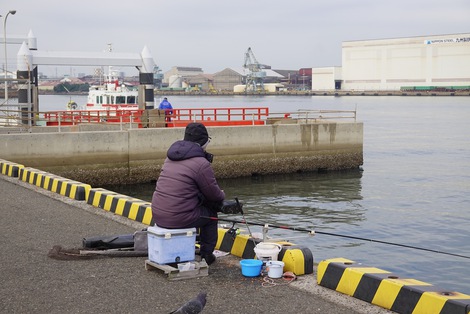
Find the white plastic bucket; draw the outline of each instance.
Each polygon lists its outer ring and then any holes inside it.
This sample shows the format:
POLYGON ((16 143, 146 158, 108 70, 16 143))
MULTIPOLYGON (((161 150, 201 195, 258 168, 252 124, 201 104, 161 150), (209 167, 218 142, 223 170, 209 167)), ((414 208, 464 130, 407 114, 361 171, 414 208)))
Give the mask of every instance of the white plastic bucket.
POLYGON ((283 275, 284 262, 280 261, 270 261, 266 262, 266 268, 268 271, 268 277, 273 278, 281 278, 283 275))
POLYGON ((282 245, 276 243, 266 242, 261 242, 256 245, 254 249, 257 259, 264 261, 264 262, 269 261, 277 261, 279 252, 281 251, 282 247, 282 245))

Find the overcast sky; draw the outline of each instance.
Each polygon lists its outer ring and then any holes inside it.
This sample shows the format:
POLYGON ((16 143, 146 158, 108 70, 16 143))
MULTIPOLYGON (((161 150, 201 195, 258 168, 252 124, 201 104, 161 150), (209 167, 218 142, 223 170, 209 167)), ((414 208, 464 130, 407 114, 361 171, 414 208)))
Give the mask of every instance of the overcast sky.
MULTIPOLYGON (((341 46, 343 41, 377 39, 463 33, 470 33, 470 0, 396 0, 392 1, 370 0, 294 0, 289 1, 263 0, 200 0, 196 1, 180 0, 135 0, 131 1, 103 0, 90 1, 36 0, 2 0, 0 14, 4 17, 9 10, 17 10, 16 15, 9 15, 7 21, 7 35, 26 36, 31 29, 37 38, 38 50, 49 51, 90 51, 99 52, 107 49, 107 44, 111 42, 114 52, 140 53, 145 45, 149 48, 157 65, 165 72, 174 66, 188 66, 201 67, 205 73, 215 73, 227 67, 242 67, 246 50, 251 47, 258 61, 275 69, 297 70, 304 67, 341 66, 341 46)), ((16 63, 16 54, 19 47, 8 47, 8 65, 16 63)), ((71 71, 61 68, 59 74, 71 71)), ((3 46, 0 55, 4 61, 3 46)))

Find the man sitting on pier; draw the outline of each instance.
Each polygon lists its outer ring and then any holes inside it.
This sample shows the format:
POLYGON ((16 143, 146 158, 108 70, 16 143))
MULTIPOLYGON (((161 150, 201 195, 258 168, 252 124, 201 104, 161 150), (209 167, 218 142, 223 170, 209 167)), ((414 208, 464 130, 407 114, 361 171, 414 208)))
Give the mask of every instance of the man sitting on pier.
POLYGON ((225 197, 224 191, 220 189, 211 166, 213 155, 206 152, 206 148, 210 141, 207 130, 202 123, 189 123, 185 130, 184 140, 179 140, 172 144, 167 152, 167 156, 158 179, 152 201, 152 207, 153 219, 159 227, 170 229, 190 228, 195 227, 200 229, 200 253, 209 265, 216 259, 213 253, 217 242, 218 232, 217 220, 202 217, 217 217, 217 207, 221 205, 225 197))

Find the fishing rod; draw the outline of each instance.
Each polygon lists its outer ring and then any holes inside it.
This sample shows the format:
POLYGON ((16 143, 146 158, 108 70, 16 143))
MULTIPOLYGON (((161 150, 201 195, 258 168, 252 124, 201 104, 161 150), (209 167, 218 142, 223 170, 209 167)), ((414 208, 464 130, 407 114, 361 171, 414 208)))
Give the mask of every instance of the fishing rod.
POLYGON ((270 227, 278 229, 290 230, 294 231, 305 232, 309 233, 311 235, 319 234, 339 237, 358 240, 390 245, 407 248, 430 252, 458 257, 463 258, 470 259, 470 256, 468 256, 452 253, 430 249, 420 247, 397 243, 384 241, 361 237, 347 235, 341 234, 318 231, 316 231, 304 228, 292 227, 280 225, 270 224, 268 223, 264 224, 262 223, 248 222, 244 219, 242 220, 238 220, 221 218, 213 217, 204 216, 200 217, 218 221, 224 221, 234 223, 238 223, 248 225, 261 226, 266 228, 270 227))

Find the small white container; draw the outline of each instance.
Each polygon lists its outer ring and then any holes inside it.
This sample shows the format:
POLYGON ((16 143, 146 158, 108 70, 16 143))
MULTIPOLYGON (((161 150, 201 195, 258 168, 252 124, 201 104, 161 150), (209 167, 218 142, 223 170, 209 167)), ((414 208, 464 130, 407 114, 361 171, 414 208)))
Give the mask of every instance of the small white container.
POLYGON ((280 261, 270 261, 266 262, 266 268, 268 271, 268 277, 273 278, 281 278, 283 274, 284 262, 280 261))
POLYGON ((188 262, 184 263, 180 263, 176 266, 178 266, 178 270, 181 272, 193 270, 196 268, 196 264, 193 262, 188 262))
POLYGON ((166 229, 155 226, 147 228, 148 242, 148 252, 149 260, 158 264, 178 263, 183 262, 195 260, 195 250, 196 228, 180 229, 166 229))
POLYGON ((255 246, 254 251, 256 255, 257 259, 264 261, 262 262, 271 261, 275 261, 278 259, 278 255, 282 248, 282 245, 278 244, 279 243, 265 242, 260 242, 255 246))

